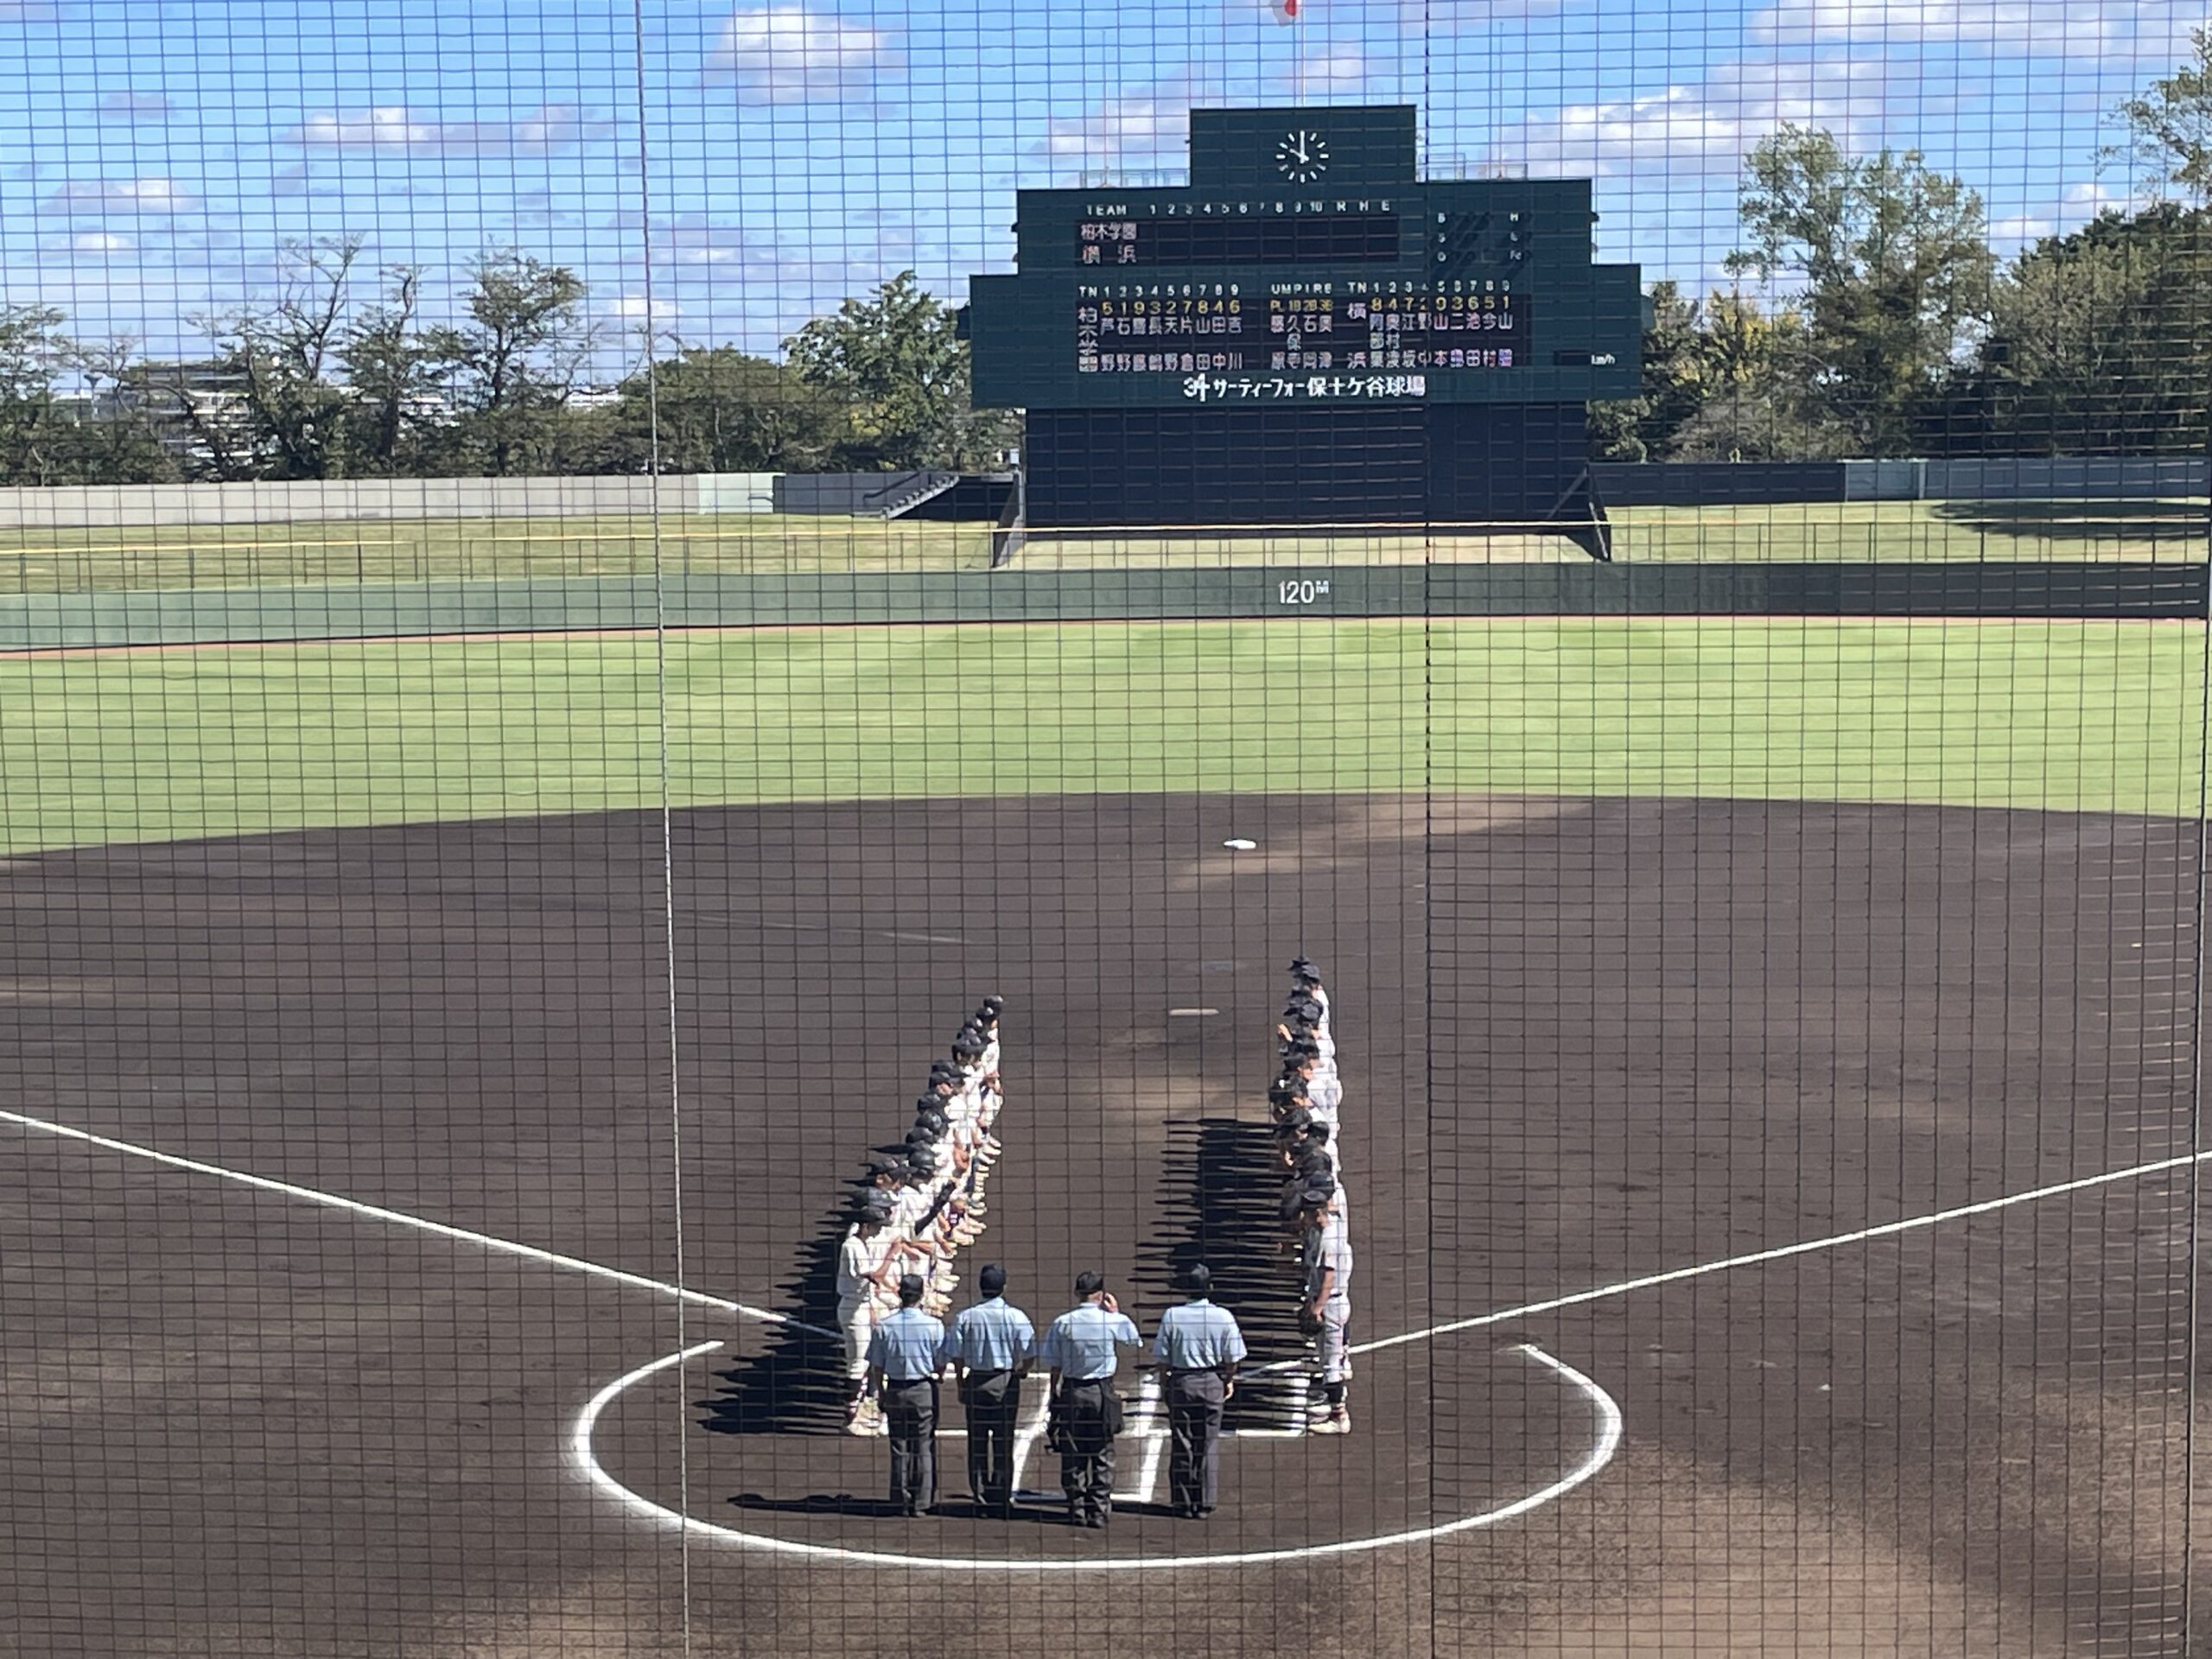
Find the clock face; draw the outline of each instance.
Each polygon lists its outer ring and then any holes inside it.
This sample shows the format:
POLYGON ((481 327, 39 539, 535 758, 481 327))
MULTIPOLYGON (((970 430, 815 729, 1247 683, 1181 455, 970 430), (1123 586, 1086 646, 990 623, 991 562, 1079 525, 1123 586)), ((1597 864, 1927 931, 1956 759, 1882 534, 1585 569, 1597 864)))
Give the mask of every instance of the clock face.
POLYGON ((1304 184, 1316 181, 1325 172, 1330 158, 1325 139, 1319 133, 1300 128, 1289 133, 1278 146, 1276 156, 1279 169, 1290 182, 1304 184))

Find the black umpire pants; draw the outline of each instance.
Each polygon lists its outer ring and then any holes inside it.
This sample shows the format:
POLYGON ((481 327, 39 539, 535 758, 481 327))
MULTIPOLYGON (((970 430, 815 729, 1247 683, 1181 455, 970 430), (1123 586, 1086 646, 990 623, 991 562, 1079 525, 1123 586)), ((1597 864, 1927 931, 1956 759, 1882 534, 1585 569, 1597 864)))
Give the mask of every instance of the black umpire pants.
POLYGON ((904 1382, 887 1379, 883 1385, 882 1399, 890 1446, 890 1502, 904 1513, 914 1513, 935 1503, 936 1467, 935 1439, 938 1399, 937 1381, 932 1377, 904 1382))
POLYGON ((1022 1391, 1021 1380, 1015 1370, 971 1370, 963 1381, 961 1391, 966 1421, 968 1478, 972 1495, 988 1510, 1008 1510, 1013 1503, 1016 1427, 1022 1391))
POLYGON ((1212 1510, 1217 1504, 1218 1449, 1227 1389, 1220 1374, 1211 1370, 1170 1373, 1166 1392, 1170 1433, 1170 1486, 1172 1504, 1179 1513, 1212 1510))
POLYGON ((1108 1416, 1111 1379, 1063 1383, 1058 1398, 1065 1440, 1061 1453, 1061 1482, 1071 1519, 1079 1522, 1103 1524, 1109 1516, 1115 1471, 1115 1443, 1108 1416))

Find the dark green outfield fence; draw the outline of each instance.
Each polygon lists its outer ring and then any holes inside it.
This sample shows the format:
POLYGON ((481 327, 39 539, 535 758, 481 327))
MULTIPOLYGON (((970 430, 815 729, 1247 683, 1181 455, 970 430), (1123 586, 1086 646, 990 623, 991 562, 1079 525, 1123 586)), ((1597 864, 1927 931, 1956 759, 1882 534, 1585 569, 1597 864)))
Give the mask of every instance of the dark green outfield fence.
POLYGON ((1483 565, 1216 569, 691 577, 665 581, 658 599, 651 579, 636 577, 16 595, 0 597, 0 651, 651 628, 660 617, 674 628, 870 624, 1343 616, 1861 616, 2040 619, 2184 619, 2207 616, 2207 569, 2201 563, 1980 563, 1858 564, 1483 565))

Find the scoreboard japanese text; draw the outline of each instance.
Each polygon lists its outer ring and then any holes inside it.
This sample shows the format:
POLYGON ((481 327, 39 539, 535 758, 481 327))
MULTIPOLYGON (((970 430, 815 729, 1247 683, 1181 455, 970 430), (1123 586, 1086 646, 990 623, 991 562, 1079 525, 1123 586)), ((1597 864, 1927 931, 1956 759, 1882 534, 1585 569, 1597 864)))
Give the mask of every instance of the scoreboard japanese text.
POLYGON ((1185 188, 1024 191, 1020 194, 1016 276, 975 278, 969 320, 977 404, 1065 409, 1360 403, 1563 403, 1635 395, 1643 313, 1637 267, 1593 264, 1588 181, 1419 181, 1410 108, 1192 112, 1192 183, 1185 188))

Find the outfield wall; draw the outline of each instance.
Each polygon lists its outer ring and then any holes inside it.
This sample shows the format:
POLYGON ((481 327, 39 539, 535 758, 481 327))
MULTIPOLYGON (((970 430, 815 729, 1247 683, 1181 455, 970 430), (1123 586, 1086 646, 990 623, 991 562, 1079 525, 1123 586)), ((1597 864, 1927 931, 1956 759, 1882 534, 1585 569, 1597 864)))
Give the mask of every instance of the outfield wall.
POLYGON ((718 474, 662 477, 558 477, 347 480, 0 489, 0 529, 107 528, 139 525, 176 526, 300 521, 575 517, 773 512, 776 474, 718 474))
MULTIPOLYGON (((0 531, 364 520, 677 516, 710 513, 860 514, 913 474, 795 474, 748 473, 631 477, 385 480, 0 489, 0 531)), ((2201 457, 1855 461, 1815 463, 1595 463, 1591 469, 1592 486, 1607 505, 1716 506, 1925 499, 2054 500, 2173 499, 2212 494, 2212 463, 2201 457)))
POLYGON ((1741 616, 2112 619, 2198 619, 2207 615, 2205 565, 1987 563, 1900 564, 1465 565, 831 575, 807 577, 723 575, 666 579, 628 578, 434 582, 0 596, 0 651, 503 633, 704 627, 1293 617, 1741 616))

